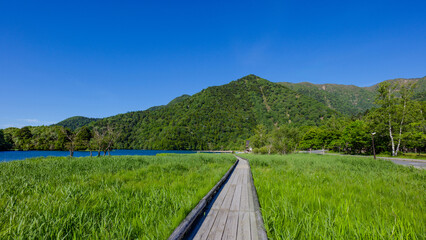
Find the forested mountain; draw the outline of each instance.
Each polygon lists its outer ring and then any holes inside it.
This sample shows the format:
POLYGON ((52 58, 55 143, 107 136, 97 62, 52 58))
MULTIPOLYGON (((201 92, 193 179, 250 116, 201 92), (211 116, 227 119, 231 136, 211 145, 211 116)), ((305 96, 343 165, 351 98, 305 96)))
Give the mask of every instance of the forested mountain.
POLYGON ((374 105, 374 99, 375 95, 374 91, 370 91, 366 89, 359 87, 351 85, 327 84, 314 84, 306 82, 299 83, 293 84, 295 83, 282 82, 280 83, 299 93, 313 98, 318 101, 325 104, 329 107, 347 115, 355 115, 373 107, 374 105))
MULTIPOLYGON (((311 97, 320 102, 325 104, 329 107, 349 116, 356 115, 374 107, 374 101, 379 83, 370 87, 359 87, 352 85, 328 84, 314 84, 307 82, 298 83, 280 82, 285 86, 303 95, 311 97)), ((403 79, 403 78, 388 80, 385 82, 398 83, 402 83, 415 82, 417 85, 414 91, 415 92, 414 99, 424 101, 426 100, 426 77, 419 78, 403 79)))
POLYGON ((148 109, 146 110, 155 110, 163 108, 167 106, 170 106, 175 104, 181 102, 190 97, 190 95, 185 94, 181 96, 175 98, 166 105, 163 105, 151 107, 148 109))
POLYGON ((294 126, 309 125, 319 125, 323 120, 339 113, 329 108, 323 104, 311 98, 300 94, 282 85, 270 82, 254 75, 249 75, 225 85, 207 88, 196 94, 176 103, 159 109, 126 113, 103 119, 89 125, 93 127, 110 125, 121 132, 116 147, 121 148, 160 149, 222 149, 238 148, 251 136, 256 125, 262 124, 270 128, 284 124, 289 124, 294 126))
POLYGON ((62 126, 69 129, 74 130, 83 126, 87 125, 92 122, 99 120, 99 118, 89 118, 81 116, 75 116, 66 119, 58 123, 53 125, 54 126, 62 126))
POLYGON ((422 141, 425 137, 425 118, 426 78, 410 79, 396 79, 386 81, 390 90, 395 93, 395 107, 377 109, 373 103, 378 95, 379 86, 362 87, 332 84, 290 83, 274 83, 253 75, 249 75, 225 85, 210 87, 192 96, 183 95, 172 100, 169 104, 150 108, 148 110, 131 112, 100 119, 81 117, 73 117, 51 126, 8 128, 0 132, 0 150, 10 149, 33 150, 63 150, 68 148, 83 149, 103 149, 114 140, 114 148, 123 149, 195 149, 199 150, 242 149, 245 141, 251 139, 254 147, 263 152, 286 152, 299 145, 302 149, 324 147, 340 148, 344 146, 351 151, 367 151, 365 147, 369 140, 368 132, 375 131, 381 139, 381 151, 388 149, 385 126, 378 130, 374 128, 386 121, 379 117, 390 114, 377 114, 384 109, 390 109, 396 113, 396 118, 407 115, 407 119, 402 121, 407 132, 404 136, 406 149, 423 149, 422 141), (406 110, 400 96, 405 91, 399 91, 403 85, 409 87, 412 93, 405 95, 417 101, 409 102, 406 110), (350 139, 361 132, 365 132, 362 144, 351 144, 350 139), (362 119, 366 121, 352 121, 349 116, 360 114, 356 119, 362 119), (413 89, 410 84, 403 83, 413 83, 417 85, 413 89), (370 118, 379 121, 373 124, 370 118))
MULTIPOLYGON (((414 94, 413 99, 420 101, 426 101, 426 75, 425 77, 419 78, 400 78, 388 80, 384 81, 394 84, 401 84, 414 83, 417 85, 414 89, 414 94)), ((375 93, 377 90, 380 83, 369 87, 364 88, 375 93)))

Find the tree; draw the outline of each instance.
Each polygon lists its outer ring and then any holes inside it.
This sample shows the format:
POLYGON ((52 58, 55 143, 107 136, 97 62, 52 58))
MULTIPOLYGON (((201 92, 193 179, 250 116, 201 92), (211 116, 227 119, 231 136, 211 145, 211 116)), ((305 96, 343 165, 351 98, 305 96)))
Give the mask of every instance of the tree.
POLYGON ((77 137, 79 134, 81 130, 74 132, 68 129, 62 127, 62 131, 66 137, 68 141, 66 142, 66 146, 68 149, 70 153, 70 157, 73 157, 75 149, 76 149, 78 142, 77 137))
POLYGON ((259 148, 263 147, 267 145, 268 136, 266 127, 263 125, 257 125, 254 131, 255 133, 251 139, 251 144, 253 148, 259 148))
POLYGON ((106 132, 105 128, 94 128, 93 131, 94 134, 92 139, 91 142, 91 147, 97 151, 97 156, 99 157, 101 153, 105 146, 105 142, 104 140, 106 133, 106 132))
POLYGON ((112 149, 116 140, 119 136, 120 134, 119 132, 114 130, 109 124, 106 128, 106 132, 104 141, 105 143, 104 156, 107 151, 108 153, 109 157, 110 156, 110 152, 112 149))
POLYGON ((0 129, 0 151, 2 151, 10 149, 10 147, 8 143, 6 142, 4 133, 2 129, 0 129))
POLYGON ((299 146, 300 146, 301 149, 309 149, 309 150, 313 149, 317 149, 324 148, 324 143, 323 138, 324 132, 321 128, 314 126, 316 127, 311 127, 303 136, 299 146))
POLYGON ((409 130, 407 130, 404 134, 404 139, 406 140, 405 145, 408 148, 413 149, 415 153, 419 153, 426 150, 426 130, 425 128, 426 122, 422 121, 423 122, 419 122, 411 123, 409 126, 409 130))
POLYGON ((76 145, 76 149, 79 150, 85 150, 90 148, 89 144, 92 137, 92 134, 90 130, 87 126, 82 126, 84 127, 81 127, 76 135, 76 141, 77 141, 76 145))
POLYGON ((360 120, 357 120, 351 123, 344 129, 342 138, 345 141, 346 147, 347 152, 352 153, 361 153, 365 152, 369 148, 371 139, 370 135, 370 131, 368 129, 367 125, 364 121, 360 120))
POLYGON ((413 107, 414 111, 411 111, 408 117, 413 120, 407 125, 405 133, 403 133, 404 144, 405 148, 410 149, 417 153, 418 152, 426 151, 426 117, 425 119, 426 111, 426 102, 417 102, 413 101, 413 107))
POLYGON ((287 125, 283 125, 273 131, 271 135, 272 135, 272 146, 274 150, 278 153, 283 154, 287 154, 292 152, 295 151, 300 140, 300 133, 297 128, 291 127, 287 125))
POLYGON ((31 130, 30 131, 30 127, 27 126, 18 130, 17 135, 17 142, 18 148, 22 149, 23 150, 30 150, 32 147, 31 140, 33 136, 31 130))
POLYGON ((405 126, 409 124, 410 119, 406 119, 408 112, 412 110, 409 106, 412 106, 411 99, 413 95, 415 85, 411 83, 400 85, 397 83, 383 82, 379 84, 378 90, 378 94, 375 103, 381 106, 379 109, 380 113, 379 117, 386 122, 391 145, 392 155, 396 157, 400 149, 402 138, 403 140, 403 133, 405 126))

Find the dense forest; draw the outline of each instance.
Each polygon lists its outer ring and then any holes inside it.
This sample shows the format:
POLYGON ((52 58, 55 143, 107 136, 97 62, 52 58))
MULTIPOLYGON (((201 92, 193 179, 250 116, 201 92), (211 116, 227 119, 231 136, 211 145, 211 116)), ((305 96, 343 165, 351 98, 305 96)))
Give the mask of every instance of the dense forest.
POLYGON ((10 149, 31 150, 82 150, 109 151, 112 147, 120 149, 183 149, 202 150, 243 149, 245 140, 250 140, 255 152, 266 153, 286 153, 299 149, 319 149, 325 148, 352 153, 369 153, 371 149, 371 133, 376 132, 377 152, 425 151, 425 82, 426 78, 414 79, 399 79, 384 82, 369 88, 339 85, 317 85, 306 83, 295 84, 283 83, 273 83, 254 75, 249 75, 240 79, 221 86, 210 87, 192 96, 184 95, 175 99, 167 105, 153 107, 147 110, 126 113, 102 119, 92 119, 81 117, 73 117, 51 126, 11 128, 0 131, 0 150, 10 149))
POLYGON ((375 99, 375 107, 366 111, 358 116, 346 117, 333 117, 327 120, 320 126, 315 126, 298 128, 287 125, 280 126, 268 132, 263 125, 257 126, 254 136, 251 138, 253 147, 255 152, 264 153, 288 153, 296 150, 331 149, 337 152, 343 152, 353 154, 371 154, 373 150, 372 146, 373 138, 375 138, 375 149, 377 153, 387 152, 394 156, 398 156, 398 152, 405 152, 409 151, 418 153, 426 151, 426 101, 416 101, 416 82, 407 82, 403 83, 396 81, 382 82, 376 88, 377 92, 375 99))
POLYGON ((71 129, 73 131, 79 128, 89 124, 90 123, 99 120, 99 118, 89 118, 81 116, 75 116, 66 119, 58 123, 53 125, 54 126, 60 126, 71 129))
MULTIPOLYGON (((314 84, 306 82, 298 83, 280 82, 285 86, 303 95, 311 97, 320 102, 325 104, 329 107, 338 111, 348 116, 351 116, 361 114, 370 109, 378 106, 374 103, 379 84, 374 85, 370 87, 360 87, 352 85, 330 84, 314 84)), ((403 79, 396 79, 385 81, 394 85, 402 85, 410 83, 415 83, 416 85, 413 91, 413 99, 420 101, 426 101, 426 77, 421 78, 403 79)))

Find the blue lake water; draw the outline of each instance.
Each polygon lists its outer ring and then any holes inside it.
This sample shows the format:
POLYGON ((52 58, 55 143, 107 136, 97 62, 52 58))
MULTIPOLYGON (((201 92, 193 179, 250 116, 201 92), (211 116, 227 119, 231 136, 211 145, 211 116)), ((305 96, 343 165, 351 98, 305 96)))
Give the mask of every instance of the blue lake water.
MULTIPOLYGON (((39 157, 58 156, 69 156, 69 151, 0 151, 0 162, 10 161, 17 160, 23 160, 29 158, 39 157)), ((115 156, 124 155, 155 155, 159 153, 181 153, 185 154, 192 153, 196 153, 196 151, 170 150, 115 150, 111 151, 111 155, 115 156)), ((90 156, 90 153, 86 151, 74 151, 74 157, 83 157, 90 156)), ((97 152, 93 152, 93 156, 97 156, 97 152)), ((103 156, 103 151, 102 154, 103 156)))

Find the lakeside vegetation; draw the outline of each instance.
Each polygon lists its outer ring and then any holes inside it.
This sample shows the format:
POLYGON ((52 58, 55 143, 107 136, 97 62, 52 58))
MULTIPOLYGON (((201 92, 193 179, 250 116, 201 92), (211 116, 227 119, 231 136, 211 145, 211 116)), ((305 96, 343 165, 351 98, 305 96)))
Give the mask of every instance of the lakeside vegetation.
POLYGON ((419 154, 415 153, 405 153, 395 157, 390 154, 382 153, 383 154, 378 154, 377 157, 395 158, 403 158, 417 160, 426 160, 426 153, 419 154))
POLYGON ((415 84, 411 83, 399 84, 399 82, 384 82, 378 85, 375 103, 377 107, 367 111, 362 115, 352 118, 338 117, 334 116, 326 120, 319 126, 297 127, 289 125, 283 125, 271 130, 263 125, 258 125, 254 134, 251 138, 255 153, 269 154, 274 153, 290 153, 297 150, 328 149, 349 154, 373 154, 372 142, 374 137, 375 153, 389 154, 396 156, 401 152, 411 152, 420 154, 426 152, 426 102, 413 100, 415 84))
POLYGON ((349 154, 372 154, 372 133, 376 133, 375 138, 376 153, 396 155, 409 152, 420 153, 426 152, 426 102, 423 94, 426 90, 426 78, 412 79, 398 79, 384 82, 369 88, 329 84, 325 85, 277 83, 273 83, 254 75, 250 75, 221 86, 210 87, 192 96, 184 95, 175 99, 166 105, 153 107, 145 111, 131 112, 97 120, 81 117, 74 117, 52 126, 8 128, 0 132, 0 150, 14 149, 19 150, 69 150, 71 155, 74 150, 89 150, 106 154, 110 149, 199 150, 244 150, 246 140, 251 140, 251 146, 256 153, 268 154, 273 153, 290 153, 297 150, 320 149, 328 149, 349 154))
POLYGON ((266 230, 270 239, 426 239, 426 217, 425 213, 426 185, 426 171, 400 166, 388 161, 351 157, 300 154, 284 155, 246 155, 242 156, 249 159, 261 207, 266 230))
POLYGON ((89 118, 81 116, 75 116, 66 119, 58 123, 53 125, 54 126, 61 126, 65 128, 67 128, 73 131, 74 131, 77 129, 87 125, 92 122, 94 122, 101 119, 97 118, 89 118))
POLYGON ((87 157, 79 158, 50 157, 0 163, 0 238, 6 239, 166 239, 198 202, 222 177, 235 161, 235 157, 231 155, 201 154, 192 154, 186 155, 177 154, 157 156, 128 156, 91 158, 87 157))
MULTIPOLYGON (((280 82, 285 86, 299 93, 310 97, 348 116, 355 116, 361 114, 370 109, 378 106, 374 103, 379 84, 374 85, 370 87, 360 87, 352 85, 332 84, 314 84, 307 82, 296 83, 280 82)), ((396 79, 384 81, 393 84, 399 84, 400 85, 410 83, 415 83, 416 87, 414 90, 413 99, 420 101, 426 101, 426 77, 421 78, 403 79, 396 79)))

